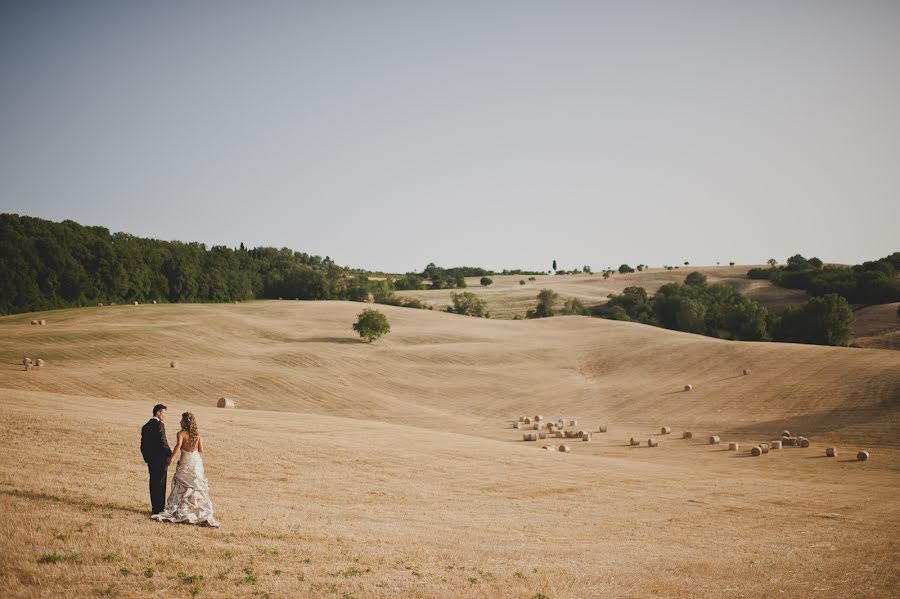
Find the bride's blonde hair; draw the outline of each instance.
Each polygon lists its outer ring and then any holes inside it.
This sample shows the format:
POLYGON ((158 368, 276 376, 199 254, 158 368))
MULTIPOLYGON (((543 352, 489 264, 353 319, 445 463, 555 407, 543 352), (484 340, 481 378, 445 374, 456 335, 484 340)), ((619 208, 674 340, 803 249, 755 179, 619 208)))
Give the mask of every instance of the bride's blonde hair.
POLYGON ((182 424, 182 430, 186 430, 188 432, 191 443, 195 442, 199 434, 197 423, 193 414, 189 412, 186 412, 182 414, 181 426, 182 424))

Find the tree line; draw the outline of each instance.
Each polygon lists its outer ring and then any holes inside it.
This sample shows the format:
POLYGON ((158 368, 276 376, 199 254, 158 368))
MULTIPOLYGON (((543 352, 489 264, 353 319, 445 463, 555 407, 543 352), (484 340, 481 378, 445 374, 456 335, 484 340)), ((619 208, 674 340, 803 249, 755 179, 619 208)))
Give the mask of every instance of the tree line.
MULTIPOLYGON (((751 341, 775 341, 845 346, 849 344, 852 313, 849 303, 844 297, 834 293, 812 298, 803 306, 791 306, 781 315, 772 314, 761 304, 743 296, 731 286, 723 283, 708 284, 706 276, 699 272, 692 272, 685 278, 684 283, 670 283, 663 286, 651 297, 643 287, 634 286, 625 288, 621 294, 610 294, 607 303, 587 309, 576 299, 567 300, 560 313, 565 314, 590 314, 597 317, 634 322, 724 339, 751 341)), ((545 289, 539 293, 537 306, 528 312, 525 318, 537 318, 555 315, 558 296, 553 290, 545 289)))
POLYGON ((0 214, 0 313, 5 314, 120 302, 228 302, 260 298, 336 299, 366 301, 369 296, 369 281, 365 275, 337 265, 328 257, 323 258, 285 248, 261 247, 248 249, 242 244, 236 248, 142 238, 125 233, 110 233, 107 228, 81 225, 71 220, 56 222, 12 214, 0 214))
POLYGON ((748 279, 765 279, 780 287, 803 290, 812 297, 820 297, 830 294, 837 294, 854 304, 880 304, 900 301, 900 252, 895 252, 888 256, 849 267, 834 265, 825 265, 818 257, 806 258, 798 254, 787 259, 786 264, 778 266, 774 259, 769 259, 769 268, 755 268, 748 271, 748 279))

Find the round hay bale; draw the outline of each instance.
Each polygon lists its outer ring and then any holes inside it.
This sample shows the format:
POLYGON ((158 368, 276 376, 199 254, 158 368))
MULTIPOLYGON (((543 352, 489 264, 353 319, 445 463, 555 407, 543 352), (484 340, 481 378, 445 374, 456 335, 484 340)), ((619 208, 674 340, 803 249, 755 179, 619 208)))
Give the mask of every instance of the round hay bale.
POLYGON ((535 430, 539 430, 543 428, 543 423, 539 422, 535 422, 533 425, 533 429, 535 430))
POLYGON ((768 443, 760 443, 759 446, 764 454, 767 454, 769 451, 769 447, 768 443))
POLYGON ((135 300, 133 303, 134 306, 138 306, 139 304, 139 302, 135 300))
POLYGON ((867 451, 859 451, 857 455, 857 460, 860 461, 867 461, 869 457, 869 452, 867 451))
POLYGON ((98 303, 98 307, 104 307, 104 304, 102 303, 98 303))
POLYGON ((647 444, 648 447, 657 447, 658 443, 657 439, 651 437, 651 438, 648 439, 647 444))
POLYGON ((828 447, 830 448, 826 448, 826 456, 829 457, 836 457, 837 455, 837 449, 834 447, 828 447))
POLYGON ((565 433, 562 431, 556 431, 555 434, 556 438, 565 438, 565 433))
POLYGON ((608 432, 608 428, 606 424, 600 424, 598 428, 598 433, 606 433, 608 432))
POLYGON ((23 366, 24 365, 28 365, 32 364, 32 359, 29 357, 24 357, 22 361, 23 366))
POLYGON ((751 374, 751 370, 748 368, 744 368, 743 371, 742 370, 744 376, 751 374))
POLYGON ((691 384, 686 384, 684 387, 684 391, 687 392, 687 391, 691 391, 693 388, 691 384))
POLYGON ((42 319, 38 321, 38 323, 41 327, 42 326, 46 325, 46 320, 42 319))
POLYGON ((591 441, 592 437, 592 433, 589 431, 582 431, 581 433, 581 437, 582 441, 587 442, 591 441))
POLYGON ((578 420, 576 419, 574 420, 570 420, 568 424, 570 426, 578 426, 578 420))
POLYGON ((513 424, 513 428, 515 429, 519 429, 520 427, 520 423, 518 422, 514 422, 513 424))
POLYGON ((635 437, 631 437, 630 441, 630 445, 633 446, 639 446, 640 444, 640 439, 635 437))
POLYGON ((529 432, 523 434, 523 441, 534 441, 538 440, 537 433, 529 432))
POLYGON ((170 368, 178 368, 178 362, 176 361, 171 361, 170 364, 170 368))
POLYGON ((152 304, 155 305, 157 304, 157 301, 156 300, 152 300, 152 304))
POLYGON ((531 418, 530 417, 526 417, 523 419, 523 423, 526 424, 531 424, 532 422, 531 418))
POLYGON ((667 426, 663 426, 661 429, 661 434, 666 435, 666 434, 670 434, 672 430, 671 427, 667 426))
POLYGON ((539 439, 546 439, 547 437, 547 433, 545 432, 540 432, 538 435, 539 439))
POLYGON ((682 435, 682 438, 685 439, 692 439, 692 432, 688 431, 684 431, 682 435))
POLYGON ((544 445, 543 448, 545 450, 554 452, 556 451, 556 447, 553 445, 544 445))
POLYGON ((32 320, 31 321, 31 325, 37 325, 38 323, 38 321, 34 319, 32 320))
POLYGON ((805 448, 806 448, 810 447, 810 443, 808 439, 804 437, 800 437, 800 447, 805 448))
POLYGON ((567 453, 571 451, 571 447, 567 445, 559 445, 558 447, 558 451, 561 452, 567 453))
POLYGON ((534 420, 539 422, 545 419, 544 418, 542 415, 536 415, 534 418, 534 420))
POLYGON ((782 448, 782 441, 772 441, 770 444, 770 449, 774 450, 778 450, 782 448))
POLYGON ((29 363, 24 365, 24 368, 26 372, 32 370, 33 366, 31 363, 29 363))
POLYGON ((781 437, 790 437, 792 436, 789 430, 783 430, 781 434, 781 437))
POLYGON ((217 403, 217 407, 222 408, 234 408, 235 404, 234 400, 225 397, 221 397, 217 403))
POLYGON ((734 442, 730 442, 728 448, 729 451, 738 451, 739 449, 739 443, 734 442))
POLYGON ((45 361, 41 358, 37 358, 34 362, 33 365, 36 367, 42 367, 45 365, 45 361))
POLYGON ((709 444, 719 444, 720 442, 720 437, 718 436, 712 435, 714 436, 710 436, 708 440, 709 444))
POLYGON ((751 451, 751 455, 756 456, 761 456, 763 452, 762 453, 762 449, 758 446, 754 447, 753 447, 751 451))

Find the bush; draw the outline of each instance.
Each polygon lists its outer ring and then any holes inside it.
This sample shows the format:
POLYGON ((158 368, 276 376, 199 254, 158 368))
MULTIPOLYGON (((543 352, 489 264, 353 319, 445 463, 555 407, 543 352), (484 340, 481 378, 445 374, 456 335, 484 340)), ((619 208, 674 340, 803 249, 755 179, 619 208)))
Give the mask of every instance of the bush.
POLYGON ((534 309, 528 311, 525 318, 540 318, 553 316, 554 312, 554 305, 559 297, 557 293, 550 289, 542 289, 537 297, 538 303, 534 309))
POLYGON ((353 330, 357 331, 361 338, 366 338, 370 343, 376 339, 390 332, 391 328, 385 315, 379 311, 374 309, 364 309, 358 316, 357 322, 352 325, 353 330))
POLYGON ((519 283, 521 285, 525 285, 526 283, 526 281, 524 280, 520 280, 519 283))
POLYGON ((563 315, 583 315, 587 313, 587 312, 582 302, 577 298, 572 298, 565 302, 563 309, 563 315))
POLYGON ((451 297, 452 298, 453 306, 447 308, 447 312, 476 317, 484 317, 486 313, 486 302, 470 291, 469 292, 453 293, 451 297))
POLYGON ((634 272, 634 269, 627 264, 623 264, 619 266, 618 272, 621 274, 629 273, 634 272))
POLYGON ((729 265, 733 267, 734 265, 735 267, 735 263, 736 262, 733 261, 729 262, 729 265))
POLYGON ((420 290, 425 288, 423 278, 414 273, 408 273, 405 275, 397 279, 392 282, 393 289, 398 290, 420 290))
POLYGON ((685 279, 685 284, 693 286, 705 286, 707 283, 707 276, 697 271, 694 271, 688 275, 685 279))
POLYGON ((491 285, 494 281, 490 278, 485 276, 480 279, 480 284, 485 287, 491 285))

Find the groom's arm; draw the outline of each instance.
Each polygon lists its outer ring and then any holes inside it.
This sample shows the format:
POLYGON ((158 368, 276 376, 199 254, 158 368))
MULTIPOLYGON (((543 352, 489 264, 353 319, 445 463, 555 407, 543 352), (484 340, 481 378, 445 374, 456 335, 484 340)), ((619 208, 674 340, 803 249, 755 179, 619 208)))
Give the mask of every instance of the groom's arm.
POLYGON ((166 436, 164 423, 160 422, 159 425, 159 437, 160 439, 159 444, 161 457, 167 460, 169 459, 172 453, 169 446, 166 436))

